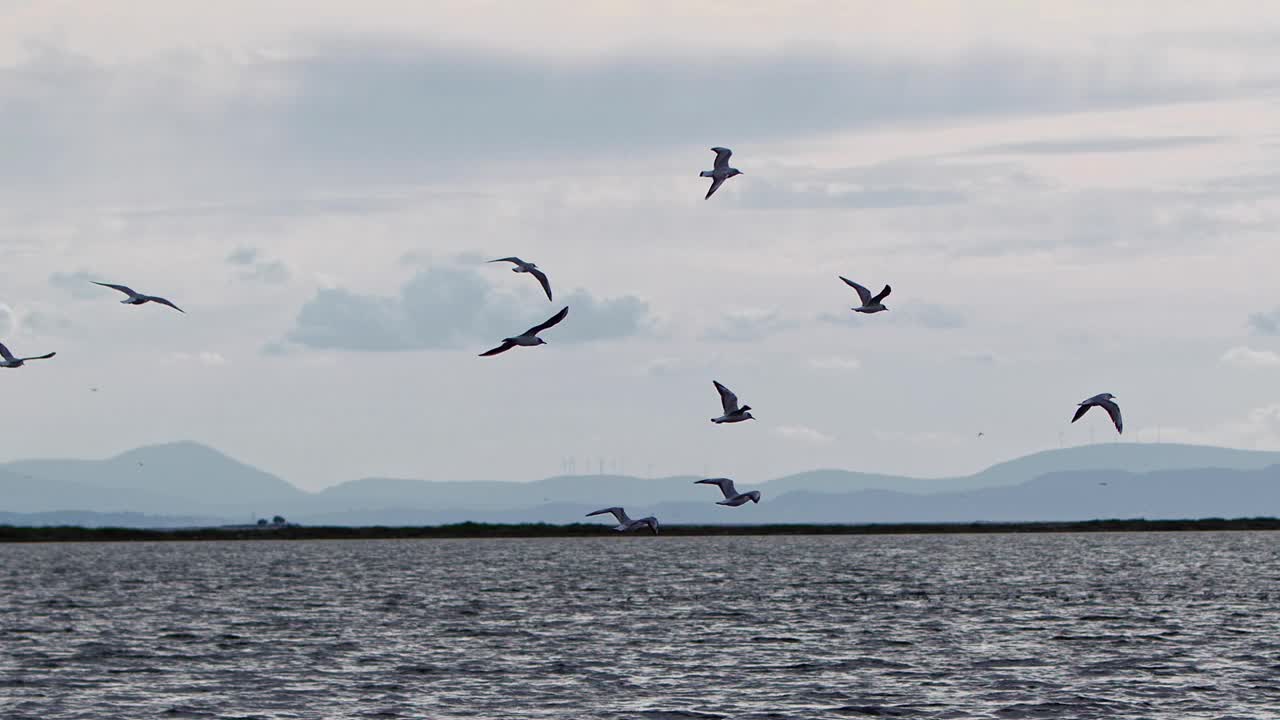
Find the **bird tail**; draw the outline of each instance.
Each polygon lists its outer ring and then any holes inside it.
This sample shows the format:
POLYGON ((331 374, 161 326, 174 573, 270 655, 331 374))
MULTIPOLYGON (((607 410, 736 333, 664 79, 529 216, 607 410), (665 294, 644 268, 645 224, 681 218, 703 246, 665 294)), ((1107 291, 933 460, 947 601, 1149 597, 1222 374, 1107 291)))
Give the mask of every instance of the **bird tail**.
POLYGON ((699 176, 705 178, 714 177, 713 171, 702 171, 699 176))

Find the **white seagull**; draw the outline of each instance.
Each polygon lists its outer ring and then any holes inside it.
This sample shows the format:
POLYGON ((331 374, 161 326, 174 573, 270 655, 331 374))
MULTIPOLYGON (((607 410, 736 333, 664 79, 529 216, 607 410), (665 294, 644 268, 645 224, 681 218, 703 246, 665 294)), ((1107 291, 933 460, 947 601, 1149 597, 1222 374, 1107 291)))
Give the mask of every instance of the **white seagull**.
POLYGON ((91 281, 95 284, 113 289, 129 295, 127 299, 121 301, 122 304, 141 305, 150 302, 154 302, 160 304, 165 305, 185 314, 185 312, 168 300, 161 297, 141 294, 126 286, 114 284, 91 281))
POLYGON ((544 290, 549 301, 552 301, 552 293, 547 276, 539 269, 535 263, 526 262, 515 256, 487 261, 491 263, 500 262, 510 262, 514 264, 513 272, 532 274, 539 282, 544 290))
POLYGON ((54 357, 57 352, 51 352, 47 354, 39 356, 19 358, 14 356, 8 348, 0 343, 0 367, 7 368, 13 368, 22 367, 26 361, 46 359, 54 357))
POLYGON ((751 407, 746 405, 739 408, 737 396, 731 391, 717 381, 712 381, 720 395, 724 415, 710 420, 717 424, 739 422, 755 418, 750 414, 751 407))
POLYGON ((479 355, 483 357, 497 355, 517 346, 533 346, 545 344, 545 341, 537 337, 538 333, 554 326, 560 322, 568 315, 568 305, 546 321, 527 330, 519 336, 505 338, 500 345, 479 355))
POLYGON ((725 499, 716 503, 717 504, 732 507, 740 506, 749 501, 755 503, 759 502, 761 495, 760 491, 751 491, 744 493, 739 493, 736 489, 732 480, 728 478, 708 478, 697 481, 693 484, 713 484, 718 486, 723 494, 725 499))
POLYGON ((850 308, 856 312, 870 314, 888 310, 888 308, 882 304, 882 300, 889 295, 891 291, 891 287, 886 284, 879 294, 872 296, 870 291, 865 287, 840 275, 841 280, 854 289, 859 295, 861 302, 861 307, 850 308))
POLYGON ((728 162, 733 150, 723 147, 714 147, 710 149, 716 153, 713 170, 700 172, 700 176, 714 179, 704 199, 707 199, 729 178, 743 173, 739 170, 728 166, 728 162))
POLYGON ((612 529, 619 532, 624 532, 638 529, 647 526, 654 535, 658 534, 659 523, 655 517, 651 516, 635 520, 630 519, 623 507, 610 507, 588 513, 587 517, 609 513, 613 514, 620 523, 612 529))
POLYGON ((1095 406, 1103 408, 1109 415, 1119 434, 1123 432, 1123 423, 1120 409, 1114 401, 1115 396, 1110 393, 1102 393, 1089 398, 1081 402, 1071 421, 1073 423, 1080 419, 1090 408, 1095 406))

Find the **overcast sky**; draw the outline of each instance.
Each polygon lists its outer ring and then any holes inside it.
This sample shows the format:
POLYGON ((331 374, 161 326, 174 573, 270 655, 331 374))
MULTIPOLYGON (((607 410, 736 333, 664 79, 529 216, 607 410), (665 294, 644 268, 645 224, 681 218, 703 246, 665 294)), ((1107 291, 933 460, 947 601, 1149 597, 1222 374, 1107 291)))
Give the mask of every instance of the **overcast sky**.
POLYGON ((0 338, 20 355, 58 351, 56 359, 0 373, 7 416, 0 457, 101 457, 147 443, 196 439, 310 489, 364 476, 529 480, 561 472, 565 458, 639 474, 711 473, 753 481, 820 467, 927 475, 961 474, 1037 449, 1115 439, 1103 413, 1069 425, 1076 401, 1112 391, 1126 413, 1125 442, 1183 441, 1280 450, 1280 15, 1272 2, 1086 2, 596 2, 360 2, 115 0, 110 7, 44 0, 0 0, 0 338), (475 355, 566 305, 571 314, 539 347, 481 359, 475 355), (893 289, 888 312, 863 318, 838 275, 893 289), (713 144, 731 147, 742 174, 704 202, 713 144), (714 378, 738 392, 759 421, 719 427, 714 378), (482 261, 514 253, 548 271, 558 300, 548 304, 533 279, 482 261), (124 306, 92 278, 166 296, 188 311, 124 306))

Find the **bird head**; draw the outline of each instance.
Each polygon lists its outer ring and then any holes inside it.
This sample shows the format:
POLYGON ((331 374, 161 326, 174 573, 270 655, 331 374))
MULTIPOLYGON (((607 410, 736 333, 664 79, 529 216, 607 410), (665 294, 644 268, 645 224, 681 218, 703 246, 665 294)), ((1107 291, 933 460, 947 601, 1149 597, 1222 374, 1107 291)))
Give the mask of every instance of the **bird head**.
POLYGON ((535 338, 535 345, 542 345, 546 344, 546 341, 541 338, 542 337, 539 337, 535 338))
POLYGON ((1104 393, 1100 396, 1103 398, 1109 400, 1115 399, 1115 397, 1117 397, 1110 393, 1104 393))
POLYGON ((761 493, 758 491, 751 491, 749 494, 750 498, 753 503, 758 503, 761 497, 761 493))
POLYGON ((735 168, 731 168, 728 177, 739 175, 743 172, 735 168))

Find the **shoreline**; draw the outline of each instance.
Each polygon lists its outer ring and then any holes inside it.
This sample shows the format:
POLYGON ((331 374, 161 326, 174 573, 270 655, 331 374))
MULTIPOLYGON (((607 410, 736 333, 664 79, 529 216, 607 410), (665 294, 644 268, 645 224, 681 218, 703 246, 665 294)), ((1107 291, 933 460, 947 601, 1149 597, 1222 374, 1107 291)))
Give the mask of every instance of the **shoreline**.
MULTIPOLYGON (((175 528, 157 529, 62 526, 0 526, 0 543, 263 540, 445 539, 619 537, 608 525, 578 523, 563 525, 537 524, 492 524, 471 522, 445 525, 397 527, 297 526, 258 528, 175 528)), ((1163 520, 1117 519, 1083 521, 1025 522, 825 524, 710 525, 663 525, 660 534, 674 536, 860 535, 1091 533, 1095 532, 1187 532, 1280 530, 1280 517, 1214 518, 1163 520)))

